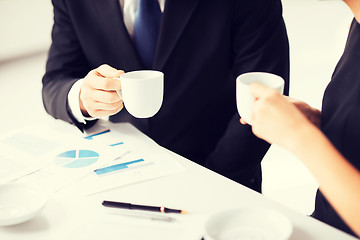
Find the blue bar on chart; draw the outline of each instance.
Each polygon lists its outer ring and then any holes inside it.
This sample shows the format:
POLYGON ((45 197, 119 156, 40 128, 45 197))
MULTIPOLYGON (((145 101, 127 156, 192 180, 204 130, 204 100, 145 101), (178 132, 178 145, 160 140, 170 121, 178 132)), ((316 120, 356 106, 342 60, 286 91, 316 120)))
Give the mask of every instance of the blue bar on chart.
POLYGON ((129 165, 141 162, 144 162, 144 159, 139 159, 137 160, 131 161, 123 163, 110 166, 94 170, 95 174, 100 175, 112 172, 123 169, 125 169, 129 168, 129 165))
POLYGON ((120 145, 125 144, 123 142, 120 142, 112 144, 108 145, 111 146, 111 147, 120 145))
MULTIPOLYGON (((84 137, 84 139, 91 140, 95 139, 93 138, 101 135, 103 135, 110 132, 111 130, 109 129, 107 129, 100 132, 96 133, 95 133, 91 135, 84 137)), ((107 146, 113 147, 120 146, 118 145, 122 145, 125 143, 122 141, 117 141, 119 142, 112 143, 107 146)), ((111 137, 109 139, 108 137, 108 141, 110 139, 111 141, 111 137)))
POLYGON ((106 130, 93 134, 86 137, 83 137, 88 140, 92 140, 93 138, 93 137, 97 136, 110 132, 110 129, 106 129, 106 130))

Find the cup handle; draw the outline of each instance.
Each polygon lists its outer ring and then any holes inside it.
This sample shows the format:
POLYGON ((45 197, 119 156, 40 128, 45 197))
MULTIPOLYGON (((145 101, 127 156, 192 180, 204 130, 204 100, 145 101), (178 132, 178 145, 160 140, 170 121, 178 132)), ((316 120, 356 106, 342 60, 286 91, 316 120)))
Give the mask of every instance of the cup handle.
MULTIPOLYGON (((117 91, 118 94, 121 100, 123 100, 123 96, 122 91, 121 89, 117 91)), ((120 78, 119 78, 115 78, 113 79, 120 80, 120 78)))
POLYGON ((117 92, 121 100, 123 100, 123 97, 122 92, 123 91, 119 90, 117 92))

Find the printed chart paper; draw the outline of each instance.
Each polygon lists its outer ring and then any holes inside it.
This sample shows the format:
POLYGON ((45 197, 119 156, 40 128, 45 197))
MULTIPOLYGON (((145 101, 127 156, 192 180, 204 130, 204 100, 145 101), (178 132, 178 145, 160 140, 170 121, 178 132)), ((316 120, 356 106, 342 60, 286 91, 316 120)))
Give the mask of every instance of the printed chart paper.
POLYGON ((54 193, 71 187, 78 193, 87 195, 105 191, 115 188, 169 175, 186 170, 175 158, 149 138, 129 124, 110 125, 111 129, 100 125, 91 132, 80 134, 76 128, 65 127, 61 124, 55 124, 48 126, 37 126, 17 130, 0 137, 0 145, 1 149, 0 158, 0 184, 17 180, 36 185, 49 193, 54 193))
MULTIPOLYGON (((115 160, 109 162, 104 166, 93 171, 91 174, 81 181, 81 187, 77 187, 77 191, 82 190, 84 194, 93 194, 109 190, 115 188, 148 180, 174 174, 185 170, 185 168, 173 157, 154 142, 150 140, 135 138, 122 133, 120 127, 119 130, 105 128, 89 135, 85 138, 91 142, 96 143, 97 146, 102 145, 116 149, 123 149, 119 151, 123 154, 113 159, 115 160)), ((127 125, 128 128, 133 126, 127 125)))
POLYGON ((48 193, 56 192, 90 173, 95 169, 100 168, 110 161, 116 158, 116 154, 121 154, 103 146, 99 147, 79 136, 75 134, 66 134, 55 130, 46 126, 34 126, 30 128, 19 129, 1 137, 0 144, 2 150, 0 156, 0 179, 1 183, 10 182, 16 180, 23 181, 40 187, 48 193))

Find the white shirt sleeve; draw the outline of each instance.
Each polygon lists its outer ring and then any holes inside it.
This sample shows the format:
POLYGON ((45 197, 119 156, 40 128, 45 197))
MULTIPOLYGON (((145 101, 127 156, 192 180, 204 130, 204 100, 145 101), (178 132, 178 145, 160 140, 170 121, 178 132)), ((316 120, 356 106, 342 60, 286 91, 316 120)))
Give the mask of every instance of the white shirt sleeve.
POLYGON ((79 97, 80 91, 83 81, 83 79, 81 79, 76 82, 73 85, 70 90, 68 94, 68 103, 71 113, 75 118, 78 122, 86 124, 86 121, 84 120, 94 120, 98 118, 86 117, 84 117, 82 113, 80 108, 79 97))

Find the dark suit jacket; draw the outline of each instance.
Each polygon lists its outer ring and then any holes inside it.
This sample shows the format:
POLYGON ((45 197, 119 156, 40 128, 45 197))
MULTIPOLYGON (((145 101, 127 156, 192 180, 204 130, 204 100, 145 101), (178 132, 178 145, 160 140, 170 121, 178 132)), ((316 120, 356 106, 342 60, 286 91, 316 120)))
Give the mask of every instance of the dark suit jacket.
MULTIPOLYGON (((158 44, 153 68, 165 72, 164 100, 162 107, 156 115, 149 119, 135 119, 124 110, 109 119, 114 122, 129 121, 161 145, 211 169, 251 187, 253 173, 259 175, 260 163, 269 146, 252 135, 250 127, 241 125, 238 121, 239 117, 236 110, 235 77, 242 73, 252 71, 260 71, 271 72, 282 76, 286 81, 286 93, 288 89, 289 61, 288 41, 282 15, 281 0, 167 0, 162 20, 158 44)), ((46 68, 46 73, 43 79, 43 99, 46 110, 53 116, 75 124, 81 128, 85 127, 76 122, 68 110, 67 97, 68 92, 74 82, 83 77, 91 70, 105 63, 113 67, 127 71, 144 69, 123 22, 122 12, 118 0, 53 0, 54 12, 54 25, 52 33, 52 43, 46 68)))

